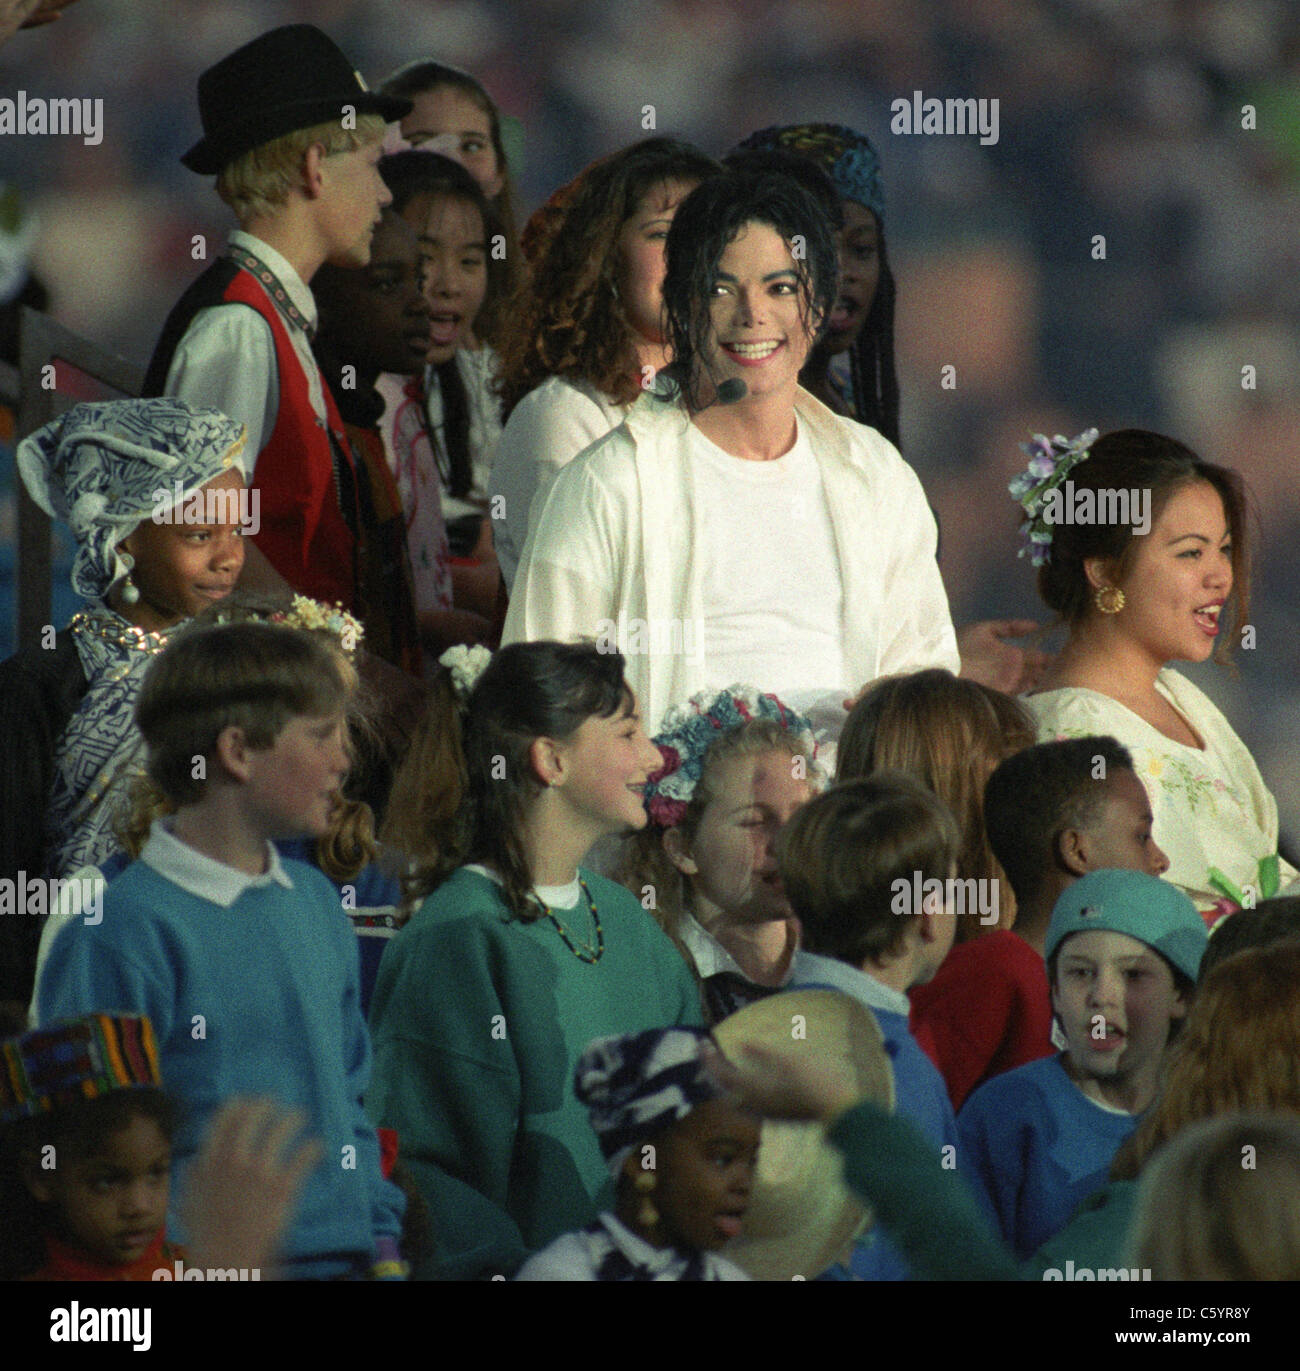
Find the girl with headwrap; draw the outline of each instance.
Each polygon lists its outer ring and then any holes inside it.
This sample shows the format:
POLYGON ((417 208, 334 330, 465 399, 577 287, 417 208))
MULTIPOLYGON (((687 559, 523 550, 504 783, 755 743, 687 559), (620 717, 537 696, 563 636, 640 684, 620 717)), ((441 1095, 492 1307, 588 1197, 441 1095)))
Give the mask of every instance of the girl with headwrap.
MULTIPOLYGON (((62 876, 100 861, 118 846, 113 824, 130 779, 141 770, 142 741, 132 719, 144 671, 177 626, 231 592, 243 566, 242 520, 248 517, 243 475, 236 461, 245 441, 243 426, 218 412, 162 398, 79 404, 20 443, 16 463, 29 494, 46 513, 69 524, 77 543, 71 583, 86 604, 57 636, 51 629, 38 647, 0 664, 0 735, 5 761, 0 787, 0 871, 6 877, 62 876)), ((29 990, 39 919, 0 921, 25 932, 5 939, 0 998, 25 998, 29 990)))

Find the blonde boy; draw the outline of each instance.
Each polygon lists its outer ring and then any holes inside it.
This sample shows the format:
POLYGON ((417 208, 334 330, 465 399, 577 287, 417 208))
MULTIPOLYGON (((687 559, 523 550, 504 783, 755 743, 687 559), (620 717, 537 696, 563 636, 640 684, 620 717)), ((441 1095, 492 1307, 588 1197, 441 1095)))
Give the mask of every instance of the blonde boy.
POLYGON ((410 102, 372 94, 333 41, 312 25, 291 25, 266 33, 202 74, 197 92, 205 137, 181 159, 193 171, 217 176, 216 190, 240 221, 223 254, 185 293, 165 323, 146 378, 145 394, 168 394, 223 411, 248 426, 247 458, 261 524, 247 551, 242 584, 252 589, 292 590, 352 609, 357 605, 356 545, 368 522, 365 499, 339 414, 311 352, 317 310, 308 284, 320 265, 365 266, 381 210, 391 199, 376 169, 385 125, 410 111, 410 102))

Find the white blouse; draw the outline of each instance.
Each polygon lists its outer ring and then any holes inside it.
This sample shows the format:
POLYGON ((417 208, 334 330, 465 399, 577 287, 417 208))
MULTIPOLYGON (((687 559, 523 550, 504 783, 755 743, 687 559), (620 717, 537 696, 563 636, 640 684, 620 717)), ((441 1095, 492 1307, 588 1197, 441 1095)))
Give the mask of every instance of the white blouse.
MULTIPOLYGON (((1145 784, 1152 803, 1154 838, 1172 863, 1164 878, 1184 890, 1204 914, 1227 894, 1211 877, 1214 869, 1255 904, 1263 898, 1260 866, 1278 852, 1278 808, 1252 757, 1221 712, 1201 690, 1168 667, 1157 676, 1156 689, 1182 716, 1206 744, 1203 750, 1174 741, 1124 705, 1101 692, 1072 686, 1024 698, 1036 719, 1039 742, 1104 734, 1115 738, 1132 752, 1136 774, 1145 784)), ((1300 873, 1281 860, 1279 888, 1284 890, 1300 873)))
POLYGON ((577 455, 622 422, 626 407, 615 404, 590 384, 552 376, 520 400, 511 413, 497 445, 489 486, 489 502, 493 523, 494 547, 507 589, 511 588, 527 537, 533 505, 548 488, 555 475, 577 455))

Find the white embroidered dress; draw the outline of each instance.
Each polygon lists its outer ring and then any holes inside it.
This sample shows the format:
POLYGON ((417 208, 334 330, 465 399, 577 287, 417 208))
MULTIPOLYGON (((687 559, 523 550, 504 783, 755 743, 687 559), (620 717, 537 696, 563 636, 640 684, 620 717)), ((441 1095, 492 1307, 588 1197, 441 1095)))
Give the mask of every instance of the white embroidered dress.
MULTIPOLYGON (((1114 737, 1132 752, 1136 772, 1149 793, 1154 817, 1153 835, 1172 863, 1165 878, 1185 891, 1204 914, 1226 893, 1211 881, 1215 869, 1243 894, 1249 889, 1254 903, 1262 898, 1260 865, 1278 852, 1278 808, 1250 753, 1221 712, 1202 691, 1178 673, 1166 667, 1157 678, 1156 689, 1184 718, 1206 745, 1202 750, 1174 741, 1118 701, 1092 689, 1069 687, 1027 697, 1024 701, 1036 718, 1039 742, 1103 734, 1114 737)), ((1279 862, 1279 889, 1285 889, 1300 874, 1286 861, 1279 862)))

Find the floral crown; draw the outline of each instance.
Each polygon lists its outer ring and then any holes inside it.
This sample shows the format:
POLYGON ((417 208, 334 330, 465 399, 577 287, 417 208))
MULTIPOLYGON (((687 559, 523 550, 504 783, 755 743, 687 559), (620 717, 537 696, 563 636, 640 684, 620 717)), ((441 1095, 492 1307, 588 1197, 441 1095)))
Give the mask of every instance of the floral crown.
POLYGON ((337 638, 343 650, 351 655, 359 647, 365 631, 363 625, 337 601, 333 606, 296 593, 289 608, 268 613, 257 611, 250 614, 217 614, 215 621, 218 625, 242 621, 247 618, 266 623, 312 631, 327 631, 337 638))
POLYGON ((1021 557, 1029 554, 1035 568, 1050 561, 1050 548, 1053 538, 1052 527, 1045 517, 1045 509, 1051 493, 1062 483, 1073 468, 1088 457, 1098 435, 1097 428, 1090 428, 1071 440, 1060 435, 1050 438, 1042 434, 1034 434, 1031 442, 1019 446, 1030 459, 1026 470, 1009 481, 1008 491, 1021 505, 1025 515, 1021 528, 1024 544, 1017 553, 1021 557))
POLYGON ((439 664, 447 668, 450 674, 453 688, 458 702, 463 708, 474 686, 491 660, 492 653, 482 645, 467 646, 462 644, 448 648, 439 659, 439 664))
POLYGON ((778 722, 811 759, 815 777, 823 773, 816 761, 818 744, 810 720, 790 709, 774 693, 760 694, 754 687, 738 684, 719 692, 704 691, 694 696, 684 705, 674 706, 664 716, 661 732, 652 739, 663 757, 663 765, 649 777, 642 794, 651 822, 664 829, 674 827, 682 821, 702 775, 705 753, 716 738, 748 721, 767 718, 778 722))

